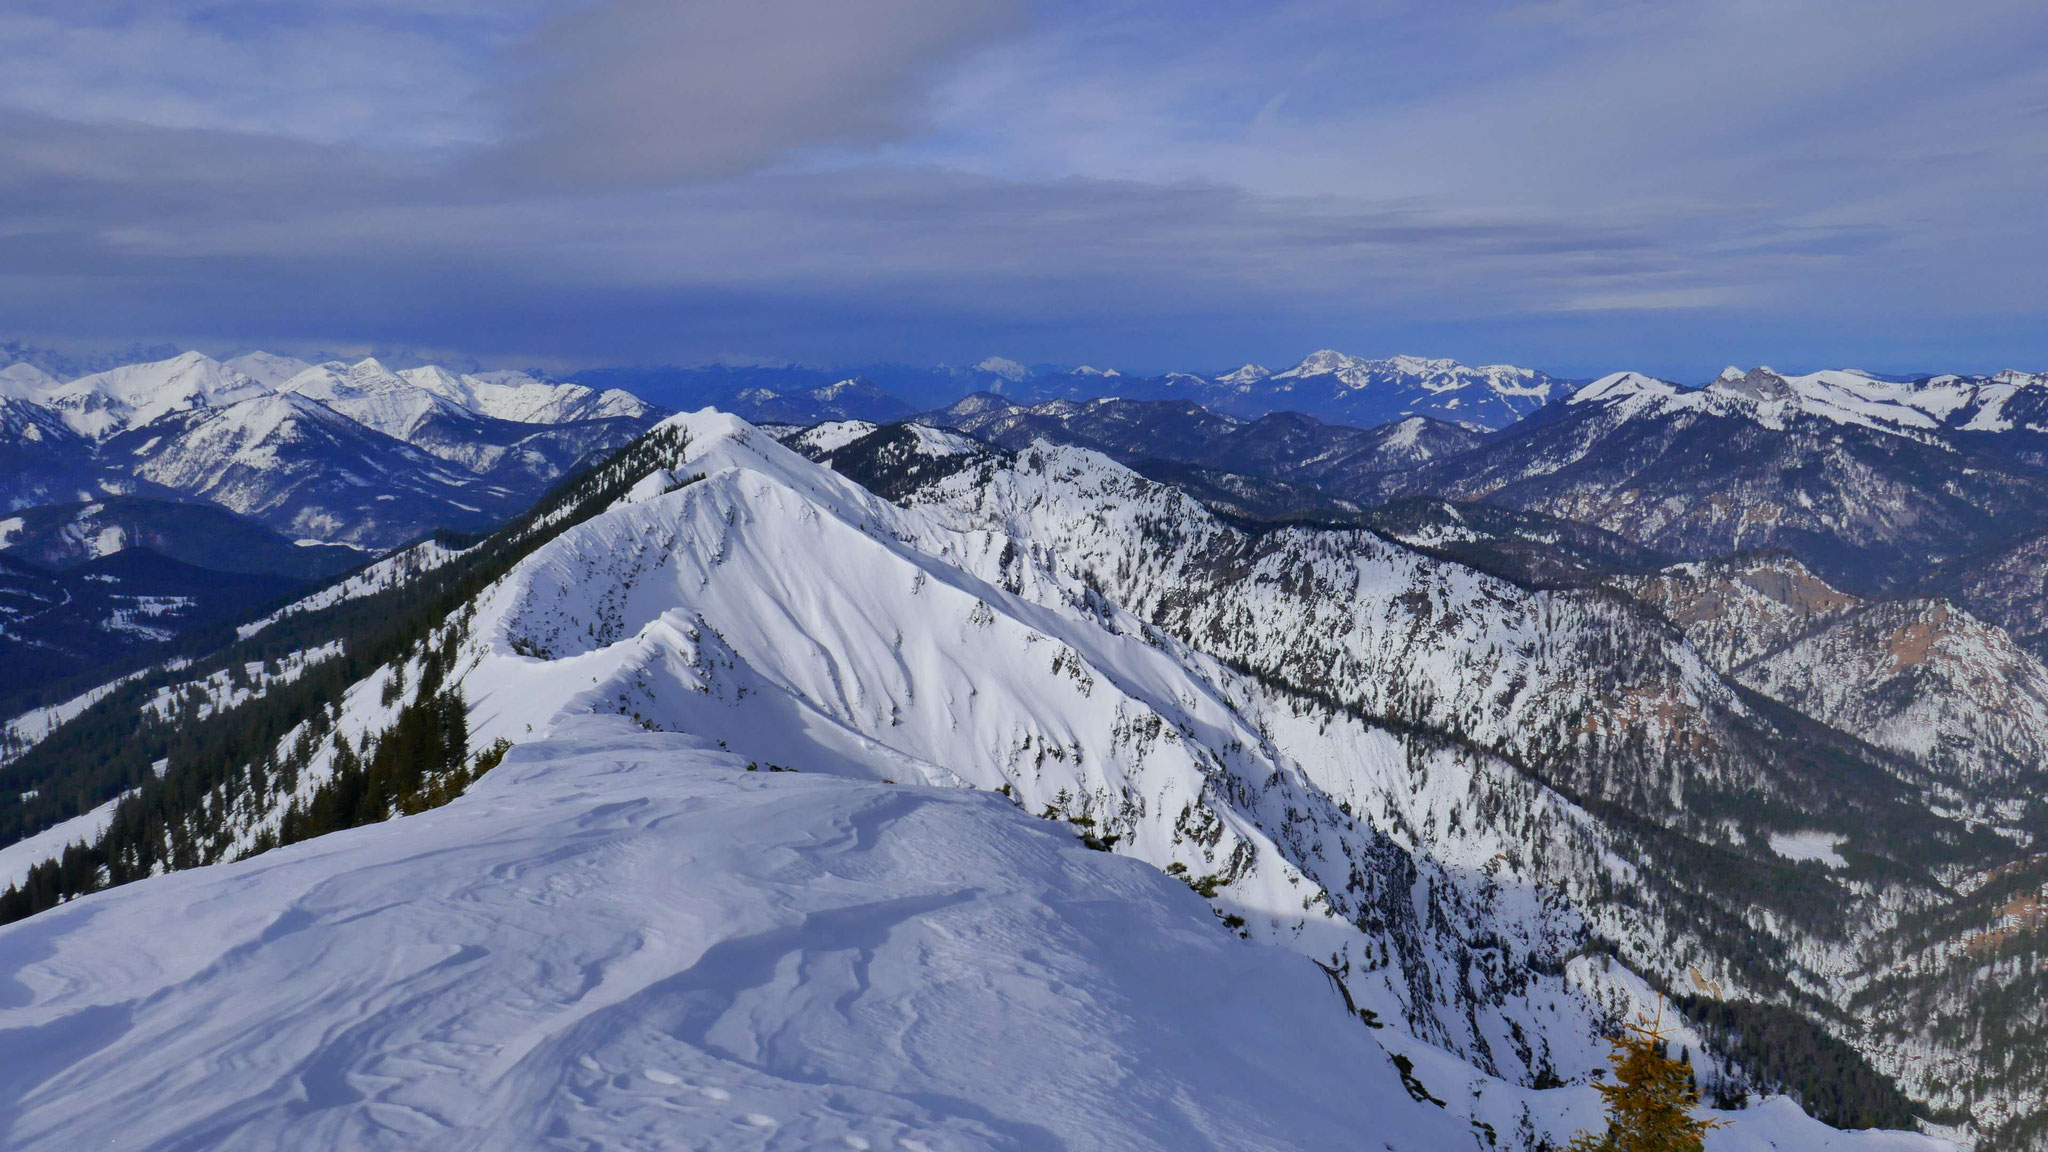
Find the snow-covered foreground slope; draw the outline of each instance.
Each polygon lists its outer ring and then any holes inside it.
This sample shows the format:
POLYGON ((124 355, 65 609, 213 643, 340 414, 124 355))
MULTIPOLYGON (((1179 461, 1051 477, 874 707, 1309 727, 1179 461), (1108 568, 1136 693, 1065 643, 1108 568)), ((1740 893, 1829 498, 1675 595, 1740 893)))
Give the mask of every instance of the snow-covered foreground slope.
POLYGON ((990 795, 745 770, 739 758, 687 736, 639 734, 614 721, 515 754, 466 799, 432 813, 105 895, 9 930, 0 940, 12 977, 0 1045, 8 1147, 214 1147, 1335 1148, 1369 1127, 1389 1148, 1451 1148, 1470 1140, 1463 1122, 1410 1098, 1370 1031, 1338 1010, 1324 977, 1292 955, 1243 945, 1217 930, 1197 897, 1153 869, 1098 853, 990 795))
MULTIPOLYGON (((1533 1093, 1459 1076, 1441 1053, 1417 1052, 1413 1076, 1448 1109, 1415 1098, 1376 1033, 1346 1013, 1322 974, 1293 954, 1234 940, 1182 884, 1138 863, 1084 849, 1072 836, 990 794, 757 771, 700 737, 641 733, 616 719, 567 722, 554 739, 516 750, 465 798, 432 812, 98 895, 0 932, 0 1138, 9 1148, 423 1148, 1276 1149, 1380 1148, 1411 1152, 1488 1146, 1468 1113, 1510 1136, 1525 1104, 1544 1129, 1594 1120, 1589 1088, 1533 1093)), ((1896 1134, 1835 1134, 1779 1102, 1742 1114, 1710 1147, 1921 1150, 1933 1142, 1896 1134)))

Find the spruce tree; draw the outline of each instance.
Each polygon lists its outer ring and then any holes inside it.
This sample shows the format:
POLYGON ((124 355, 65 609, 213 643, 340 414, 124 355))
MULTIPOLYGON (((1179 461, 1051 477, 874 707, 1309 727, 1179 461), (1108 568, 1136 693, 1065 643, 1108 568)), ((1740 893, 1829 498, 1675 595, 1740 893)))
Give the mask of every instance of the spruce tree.
POLYGON ((1570 1146, 1571 1152, 1701 1152, 1706 1132, 1721 1122, 1692 1115, 1700 1100, 1690 1064, 1668 1057, 1661 1005, 1657 1017, 1632 1023, 1612 1042, 1613 1083, 1594 1085, 1606 1100, 1607 1126, 1604 1134, 1580 1133, 1570 1146))

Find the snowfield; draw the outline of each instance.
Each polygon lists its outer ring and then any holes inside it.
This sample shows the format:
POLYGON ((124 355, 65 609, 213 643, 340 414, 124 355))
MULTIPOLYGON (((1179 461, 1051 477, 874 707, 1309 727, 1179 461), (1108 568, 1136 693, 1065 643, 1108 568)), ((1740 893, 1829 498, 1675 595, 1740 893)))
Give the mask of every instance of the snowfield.
POLYGON ((476 1148, 1274 1149, 1351 1147, 1362 1131, 1397 1149, 1461 1148, 1472 1138, 1465 1121, 1409 1097, 1387 1055, 1306 961, 1222 933, 1199 897, 1152 868, 1098 852, 990 794, 746 770, 741 759, 689 736, 639 733, 617 720, 573 724, 574 734, 514 753, 470 795, 442 810, 92 897, 0 933, 8 1009, 0 1019, 0 1113, 7 1147, 476 1148))

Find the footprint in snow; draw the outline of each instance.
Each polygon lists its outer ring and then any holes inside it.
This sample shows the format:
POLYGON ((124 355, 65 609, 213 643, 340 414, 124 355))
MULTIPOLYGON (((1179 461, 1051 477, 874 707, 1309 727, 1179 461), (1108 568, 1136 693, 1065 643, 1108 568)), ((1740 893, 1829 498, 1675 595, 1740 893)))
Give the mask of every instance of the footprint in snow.
POLYGON ((680 1078, 664 1070, 653 1068, 643 1069, 643 1076, 654 1083, 669 1086, 673 1086, 681 1084, 680 1078))

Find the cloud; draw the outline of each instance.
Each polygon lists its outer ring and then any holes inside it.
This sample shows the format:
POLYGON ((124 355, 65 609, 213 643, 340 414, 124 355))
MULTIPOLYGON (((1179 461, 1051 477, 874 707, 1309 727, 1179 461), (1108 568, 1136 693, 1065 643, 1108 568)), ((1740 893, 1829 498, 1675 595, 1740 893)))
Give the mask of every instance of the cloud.
POLYGON ((508 89, 508 144, 496 159, 505 169, 552 182, 645 185, 743 172, 814 146, 861 147, 894 139, 917 127, 935 74, 962 54, 1018 27, 1023 13, 1007 0, 747 0, 606 0, 562 13, 536 33, 528 57, 529 71, 508 89))
POLYGON ((1606 0, 1473 7, 1304 0, 1257 7, 1128 3, 1017 8, 997 0, 669 4, 646 0, 205 0, 169 7, 132 0, 26 1, 0 17, 0 310, 25 334, 339 344, 397 341, 555 359, 683 359, 736 351, 829 360, 1015 357, 1177 367, 1297 355, 1304 345, 1432 352, 1595 370, 1625 362, 1682 376, 1670 357, 1802 363, 1807 348, 1848 346, 1851 360, 1884 368, 1878 345, 1943 350, 1953 368, 2048 356, 2024 320, 2048 306, 2048 228, 2035 191, 2048 173, 2048 11, 1989 0, 1970 22, 1883 0, 1864 18, 1833 0, 1709 0, 1686 6, 1606 0))

